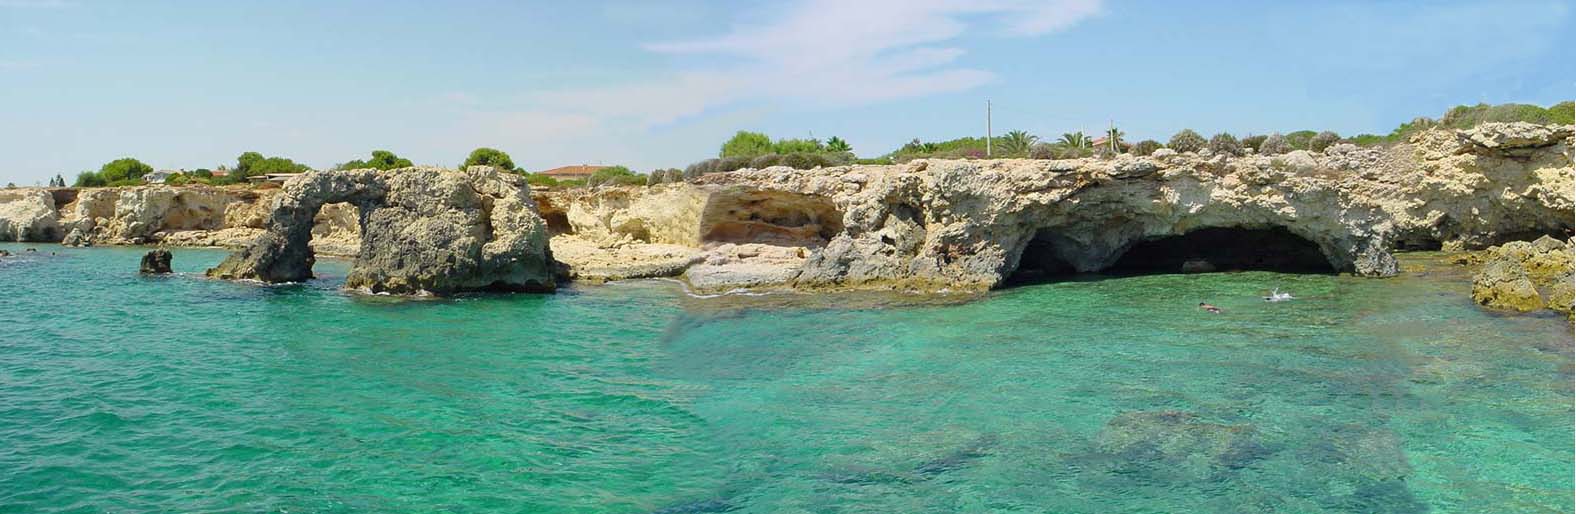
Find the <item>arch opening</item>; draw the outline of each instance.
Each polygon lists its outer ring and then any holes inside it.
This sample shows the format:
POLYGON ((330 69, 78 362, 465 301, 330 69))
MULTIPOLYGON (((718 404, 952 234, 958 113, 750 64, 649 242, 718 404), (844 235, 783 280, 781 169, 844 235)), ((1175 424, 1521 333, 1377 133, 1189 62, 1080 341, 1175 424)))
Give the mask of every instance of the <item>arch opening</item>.
POLYGON ((1336 273, 1335 269, 1317 244, 1293 233, 1283 227, 1261 228, 1217 227, 1191 231, 1181 235, 1156 238, 1142 241, 1130 247, 1105 271, 1120 273, 1189 273, 1256 270, 1292 273, 1336 273))

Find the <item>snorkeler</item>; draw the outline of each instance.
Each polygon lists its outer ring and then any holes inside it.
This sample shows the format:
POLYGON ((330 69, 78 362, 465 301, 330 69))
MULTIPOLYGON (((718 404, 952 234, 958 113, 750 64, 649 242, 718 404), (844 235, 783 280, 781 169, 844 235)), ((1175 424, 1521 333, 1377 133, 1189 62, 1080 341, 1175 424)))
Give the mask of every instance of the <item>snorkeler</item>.
POLYGON ((1199 302, 1199 308, 1214 314, 1219 314, 1223 312, 1223 310, 1213 305, 1203 302, 1199 302))

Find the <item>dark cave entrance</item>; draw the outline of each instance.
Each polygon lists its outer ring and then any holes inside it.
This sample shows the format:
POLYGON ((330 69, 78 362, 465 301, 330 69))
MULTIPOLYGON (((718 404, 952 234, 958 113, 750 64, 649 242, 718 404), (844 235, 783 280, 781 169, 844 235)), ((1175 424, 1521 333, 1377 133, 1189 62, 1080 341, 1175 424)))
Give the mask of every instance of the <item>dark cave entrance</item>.
POLYGON ((1291 273, 1332 273, 1336 272, 1317 244, 1294 234, 1282 227, 1264 229, 1236 228, 1204 228, 1180 235, 1147 240, 1132 246, 1106 271, 1117 273, 1190 273, 1224 271, 1258 270, 1291 273))
MULTIPOLYGON (((1332 273, 1336 272, 1318 245, 1281 227, 1268 228, 1205 228, 1178 235, 1145 240, 1132 245, 1111 265, 1099 271, 1100 274, 1121 275, 1192 273, 1257 270, 1291 273, 1332 273)), ((1020 256, 1017 268, 1007 278, 1003 285, 1009 287, 1059 281, 1089 279, 1091 275, 1079 275, 1075 267, 1063 258, 1056 248, 1060 244, 1068 244, 1053 230, 1041 230, 1028 242, 1020 256)))

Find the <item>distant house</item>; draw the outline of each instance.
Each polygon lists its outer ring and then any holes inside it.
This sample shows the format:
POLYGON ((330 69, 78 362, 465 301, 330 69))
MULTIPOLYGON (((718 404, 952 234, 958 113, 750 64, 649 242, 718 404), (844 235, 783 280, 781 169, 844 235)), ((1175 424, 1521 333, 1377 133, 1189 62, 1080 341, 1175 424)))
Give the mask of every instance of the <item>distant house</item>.
POLYGON ((180 170, 158 170, 144 175, 142 177, 145 183, 164 183, 172 176, 183 172, 180 170))
POLYGON ((246 180, 255 183, 269 182, 278 183, 282 183, 291 178, 301 175, 303 173, 270 173, 272 174, 255 175, 246 177, 246 180))
POLYGON ((607 166, 579 165, 577 166, 565 166, 544 171, 539 173, 557 180, 584 180, 588 178, 597 171, 607 166))
POLYGON ((222 166, 217 169, 211 170, 212 177, 218 178, 221 177, 225 177, 230 174, 230 170, 222 166))

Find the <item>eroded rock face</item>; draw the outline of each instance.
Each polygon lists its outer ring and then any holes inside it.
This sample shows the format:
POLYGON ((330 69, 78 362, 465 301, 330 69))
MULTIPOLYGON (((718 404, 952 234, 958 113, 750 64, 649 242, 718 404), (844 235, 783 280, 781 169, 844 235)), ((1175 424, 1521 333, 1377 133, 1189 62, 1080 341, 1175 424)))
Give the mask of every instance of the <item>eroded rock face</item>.
POLYGON ((55 215, 55 202, 49 191, 42 189, 30 188, 26 189, 0 190, 0 241, 31 242, 56 242, 64 235, 55 215))
POLYGON ((275 198, 261 235, 250 245, 207 272, 219 278, 288 282, 310 279, 314 253, 309 245, 315 220, 327 203, 349 203, 359 214, 360 239, 358 253, 346 281, 346 287, 397 294, 448 294, 464 291, 551 291, 556 287, 545 221, 538 215, 523 178, 487 167, 473 167, 465 171, 418 167, 392 170, 349 170, 312 172, 290 180, 275 198))
POLYGON ((1311 244, 1333 270, 1383 278, 1398 272, 1391 248, 1455 246, 1474 249, 1533 233, 1558 233, 1572 229, 1571 130, 1523 124, 1490 124, 1471 131, 1437 131, 1421 134, 1411 143, 1387 149, 1336 145, 1319 155, 1301 151, 1279 156, 1226 157, 1164 152, 1152 157, 1119 156, 1109 160, 935 160, 888 166, 857 166, 804 170, 772 168, 702 176, 697 182, 704 186, 742 186, 826 197, 844 214, 841 228, 820 250, 811 254, 793 284, 802 288, 990 288, 1001 284, 1019 268, 1028 248, 1042 264, 1077 271, 1098 271, 1112 266, 1136 245, 1169 237, 1185 237, 1205 229, 1286 232, 1311 244))
POLYGON ((1530 312, 1546 308, 1572 316, 1572 290, 1573 256, 1571 243, 1545 236, 1533 242, 1518 241, 1490 248, 1483 267, 1474 277, 1472 295, 1477 304, 1494 309, 1530 312))

